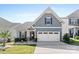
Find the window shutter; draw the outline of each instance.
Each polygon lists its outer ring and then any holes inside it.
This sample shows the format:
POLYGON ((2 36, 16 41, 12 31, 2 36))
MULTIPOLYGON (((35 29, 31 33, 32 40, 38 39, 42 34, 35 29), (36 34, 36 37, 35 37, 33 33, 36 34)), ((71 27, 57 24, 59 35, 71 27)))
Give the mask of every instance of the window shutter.
POLYGON ((52 23, 52 16, 51 18, 51 25, 52 23))
POLYGON ((69 24, 71 24, 71 19, 69 19, 69 24))

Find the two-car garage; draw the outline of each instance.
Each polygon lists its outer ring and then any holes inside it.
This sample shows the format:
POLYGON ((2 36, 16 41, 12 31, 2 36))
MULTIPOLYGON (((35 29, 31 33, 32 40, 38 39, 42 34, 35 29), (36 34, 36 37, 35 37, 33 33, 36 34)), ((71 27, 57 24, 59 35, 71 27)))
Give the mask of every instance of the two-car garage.
POLYGON ((60 41, 60 32, 58 31, 38 31, 37 34, 37 40, 40 41, 60 41))

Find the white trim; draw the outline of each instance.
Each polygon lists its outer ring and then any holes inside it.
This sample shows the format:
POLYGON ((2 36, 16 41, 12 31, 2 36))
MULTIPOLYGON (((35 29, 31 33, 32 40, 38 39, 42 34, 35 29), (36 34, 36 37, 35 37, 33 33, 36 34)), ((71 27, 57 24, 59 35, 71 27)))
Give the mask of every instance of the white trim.
POLYGON ((60 34, 60 31, 38 31, 37 32, 38 35, 38 32, 54 32, 52 33, 57 32, 60 34))
POLYGON ((33 27, 36 28, 63 28, 61 27, 33 27))
POLYGON ((61 32, 59 31, 36 31, 39 32, 61 32))

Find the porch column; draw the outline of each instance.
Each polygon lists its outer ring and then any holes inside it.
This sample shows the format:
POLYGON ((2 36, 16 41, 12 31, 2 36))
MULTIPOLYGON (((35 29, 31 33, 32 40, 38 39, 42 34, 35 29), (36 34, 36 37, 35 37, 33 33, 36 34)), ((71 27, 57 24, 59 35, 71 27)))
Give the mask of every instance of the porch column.
POLYGON ((30 36, 30 32, 31 31, 27 30, 27 38, 29 42, 30 36))
POLYGON ((38 32, 34 31, 35 32, 34 35, 35 33, 34 38, 36 39, 37 38, 37 34, 36 33, 38 32))

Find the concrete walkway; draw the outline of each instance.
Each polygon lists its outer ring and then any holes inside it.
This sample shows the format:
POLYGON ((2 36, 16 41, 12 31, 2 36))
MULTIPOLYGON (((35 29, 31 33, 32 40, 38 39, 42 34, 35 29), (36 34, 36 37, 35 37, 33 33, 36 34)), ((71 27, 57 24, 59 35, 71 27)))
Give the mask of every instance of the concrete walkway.
POLYGON ((78 54, 79 52, 79 46, 69 45, 65 43, 61 42, 37 42, 37 46, 34 53, 37 54, 63 54, 61 53, 65 54, 69 53, 72 54, 73 53, 78 54))

